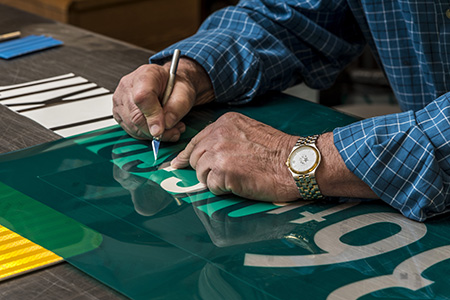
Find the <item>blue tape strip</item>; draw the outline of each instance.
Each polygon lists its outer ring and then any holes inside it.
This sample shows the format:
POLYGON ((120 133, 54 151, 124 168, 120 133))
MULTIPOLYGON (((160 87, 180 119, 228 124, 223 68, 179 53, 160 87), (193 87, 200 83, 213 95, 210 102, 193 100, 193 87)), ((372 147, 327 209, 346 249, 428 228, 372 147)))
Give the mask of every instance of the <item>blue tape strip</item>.
POLYGON ((33 52, 57 46, 63 44, 63 42, 50 37, 45 36, 43 35, 40 36, 32 35, 26 37, 10 41, 4 42, 0 44, 0 57, 5 59, 9 59, 15 57, 33 52))
POLYGON ((24 45, 31 44, 37 40, 41 40, 43 36, 42 36, 31 35, 26 37, 13 40, 0 43, 0 52, 2 52, 6 50, 16 48, 22 46, 20 45, 24 45))

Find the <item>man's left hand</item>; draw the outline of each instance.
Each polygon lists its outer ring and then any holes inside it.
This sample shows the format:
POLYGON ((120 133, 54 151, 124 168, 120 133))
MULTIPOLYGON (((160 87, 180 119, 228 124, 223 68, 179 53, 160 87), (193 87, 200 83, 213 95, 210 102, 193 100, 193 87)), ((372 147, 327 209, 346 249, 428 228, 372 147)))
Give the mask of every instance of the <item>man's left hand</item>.
POLYGON ((174 168, 183 168, 191 165, 196 171, 198 180, 207 185, 210 191, 216 195, 232 193, 246 198, 274 202, 284 202, 299 199, 299 193, 294 180, 287 168, 285 162, 298 137, 289 135, 262 123, 238 113, 227 113, 208 126, 194 137, 187 146, 171 163, 174 168))

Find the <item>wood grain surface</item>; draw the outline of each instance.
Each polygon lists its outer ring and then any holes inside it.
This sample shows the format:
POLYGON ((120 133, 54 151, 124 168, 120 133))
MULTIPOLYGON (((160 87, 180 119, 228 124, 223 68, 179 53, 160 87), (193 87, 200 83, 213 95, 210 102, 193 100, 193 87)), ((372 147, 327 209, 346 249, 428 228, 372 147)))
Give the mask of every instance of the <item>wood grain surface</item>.
MULTIPOLYGON (((121 77, 147 62, 153 52, 140 48, 71 26, 48 20, 4 5, 0 5, 0 31, 4 33, 20 30, 23 36, 34 34, 42 34, 49 35, 64 42, 63 46, 27 55, 9 60, 0 60, 0 86, 15 84, 70 73, 74 73, 114 92, 114 90, 121 77)), ((5 281, 0 284, 0 299, 121 299, 126 298, 116 292, 64 262, 57 265, 5 281)), ((4 106, 0 105, 0 153, 8 152, 59 139, 58 135, 34 122, 12 111, 4 106)))

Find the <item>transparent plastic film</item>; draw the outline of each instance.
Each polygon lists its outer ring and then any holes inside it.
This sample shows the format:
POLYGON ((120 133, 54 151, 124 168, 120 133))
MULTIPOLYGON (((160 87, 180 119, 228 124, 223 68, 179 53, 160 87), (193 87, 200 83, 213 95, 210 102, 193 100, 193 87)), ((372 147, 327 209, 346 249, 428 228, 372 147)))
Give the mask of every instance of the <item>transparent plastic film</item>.
MULTIPOLYGON (((368 202, 345 199, 328 199, 314 202, 300 201, 288 204, 266 203, 251 201, 231 195, 214 195, 199 181, 191 168, 177 170, 170 167, 170 162, 200 130, 226 110, 212 106, 194 111, 185 120, 187 129, 178 143, 162 142, 156 162, 152 150, 151 142, 133 139, 117 126, 0 156, 0 223, 61 256, 73 265, 133 299, 240 299, 292 299, 292 295, 300 294, 306 299, 358 299, 397 298, 422 299, 430 296, 443 297, 449 293, 450 279, 442 274, 449 273, 450 241, 446 234, 450 226, 448 215, 427 224, 410 221, 379 200, 368 202)), ((292 134, 305 135, 323 132, 353 122, 353 118, 320 106, 283 95, 272 95, 263 104, 258 101, 250 107, 231 108, 292 134), (303 116, 310 110, 313 117, 303 116)))

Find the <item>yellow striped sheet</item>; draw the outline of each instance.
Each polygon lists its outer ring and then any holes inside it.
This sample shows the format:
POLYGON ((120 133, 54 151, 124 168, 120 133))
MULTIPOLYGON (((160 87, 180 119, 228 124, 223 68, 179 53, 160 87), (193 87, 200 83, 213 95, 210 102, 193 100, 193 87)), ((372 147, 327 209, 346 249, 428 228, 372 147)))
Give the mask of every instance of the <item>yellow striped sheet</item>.
POLYGON ((7 227, 0 226, 0 280, 4 280, 8 278, 47 266, 64 260, 63 258, 21 236, 6 228, 7 227))

